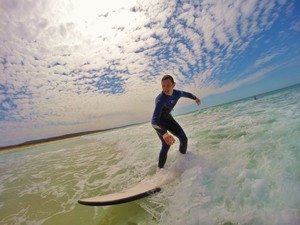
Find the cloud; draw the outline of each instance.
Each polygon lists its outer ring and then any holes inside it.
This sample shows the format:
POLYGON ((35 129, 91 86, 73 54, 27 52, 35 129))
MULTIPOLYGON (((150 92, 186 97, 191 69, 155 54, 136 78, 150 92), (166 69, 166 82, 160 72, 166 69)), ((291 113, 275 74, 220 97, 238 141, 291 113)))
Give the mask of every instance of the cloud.
MULTIPOLYGON (((281 46, 263 53, 256 53, 262 42, 272 44, 273 40, 266 41, 263 34, 272 28, 280 18, 283 12, 292 16, 294 11, 294 5, 285 1, 212 1, 206 0, 192 3, 179 1, 109 1, 67 1, 22 1, 2 0, 0 11, 0 40, 1 44, 0 57, 0 83, 1 137, 5 136, 7 131, 13 130, 23 137, 27 135, 25 130, 32 130, 32 137, 38 133, 50 135, 51 131, 46 131, 50 123, 52 130, 56 129, 53 134, 83 130, 96 129, 149 120, 153 109, 154 99, 160 91, 160 77, 165 73, 173 74, 180 88, 191 91, 202 97, 228 90, 261 77, 269 71, 269 64, 280 58, 290 48, 285 48, 285 40, 277 38, 276 46, 281 46)), ((297 32, 298 23, 294 22, 290 28, 297 32)))
POLYGON ((281 54, 277 52, 276 53, 270 54, 268 54, 264 56, 263 57, 256 60, 254 64, 254 67, 258 67, 271 61, 277 56, 281 54))
POLYGON ((297 32, 300 32, 300 21, 296 21, 298 22, 293 22, 293 24, 291 26, 291 30, 293 30, 297 32))

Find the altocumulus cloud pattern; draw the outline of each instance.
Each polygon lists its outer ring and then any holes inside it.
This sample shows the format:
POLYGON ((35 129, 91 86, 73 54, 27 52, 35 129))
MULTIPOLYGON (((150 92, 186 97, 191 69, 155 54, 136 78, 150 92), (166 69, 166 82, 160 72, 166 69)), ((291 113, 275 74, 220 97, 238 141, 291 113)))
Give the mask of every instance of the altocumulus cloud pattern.
POLYGON ((276 0, 182 1, 169 0, 145 1, 93 1, 89 0, 39 1, 24 0, 20 1, 0 0, 0 39, 1 43, 0 58, 0 140, 0 146, 18 143, 28 140, 87 130, 102 129, 134 123, 147 121, 151 117, 155 97, 160 91, 160 79, 163 74, 173 74, 177 82, 177 87, 190 91, 203 98, 216 94, 225 93, 236 88, 264 80, 265 88, 256 91, 270 90, 269 84, 276 82, 280 83, 278 71, 286 71, 291 84, 299 82, 299 78, 291 81, 291 76, 295 78, 295 69, 299 72, 299 48, 300 30, 299 3, 295 1, 276 0), (265 82, 269 78, 272 82, 265 82))

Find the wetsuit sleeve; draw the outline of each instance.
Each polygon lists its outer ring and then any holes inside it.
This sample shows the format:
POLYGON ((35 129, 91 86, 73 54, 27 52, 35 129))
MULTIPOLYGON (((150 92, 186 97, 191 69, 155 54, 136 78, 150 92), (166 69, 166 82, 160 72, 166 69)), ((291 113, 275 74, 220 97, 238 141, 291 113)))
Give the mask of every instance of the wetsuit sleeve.
POLYGON ((164 135, 167 131, 166 129, 162 127, 159 123, 159 119, 161 115, 162 111, 162 105, 160 101, 159 100, 156 104, 155 109, 153 114, 151 123, 153 128, 161 135, 164 135))
POLYGON ((181 92, 181 97, 185 97, 195 100, 198 98, 196 96, 188 92, 183 91, 179 91, 181 92))

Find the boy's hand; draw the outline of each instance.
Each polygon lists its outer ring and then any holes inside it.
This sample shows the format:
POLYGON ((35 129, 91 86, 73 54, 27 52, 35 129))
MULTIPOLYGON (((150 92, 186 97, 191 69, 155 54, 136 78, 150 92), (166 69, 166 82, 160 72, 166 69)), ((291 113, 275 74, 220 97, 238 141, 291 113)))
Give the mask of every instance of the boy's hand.
POLYGON ((173 145, 175 142, 175 140, 173 136, 168 133, 165 133, 163 136, 164 141, 169 145, 173 145))

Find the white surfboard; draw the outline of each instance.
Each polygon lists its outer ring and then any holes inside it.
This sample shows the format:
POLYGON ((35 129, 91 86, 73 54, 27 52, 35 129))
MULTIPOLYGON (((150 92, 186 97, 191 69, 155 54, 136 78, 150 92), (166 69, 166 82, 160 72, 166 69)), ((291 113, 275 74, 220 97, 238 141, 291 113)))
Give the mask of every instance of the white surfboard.
POLYGON ((161 190, 161 188, 155 185, 153 185, 146 183, 141 183, 133 187, 122 191, 118 193, 110 194, 96 197, 81 199, 77 202, 84 205, 97 206, 103 206, 119 204, 128 202, 140 199, 150 195, 157 192, 161 190))
POLYGON ((174 180, 177 174, 173 172, 168 172, 168 171, 163 174, 157 174, 150 180, 142 182, 133 187, 130 188, 117 193, 116 193, 100 196, 88 198, 84 198, 79 200, 78 203, 85 205, 94 206, 105 206, 125 203, 137 200, 143 198, 160 191, 162 186, 174 180))

